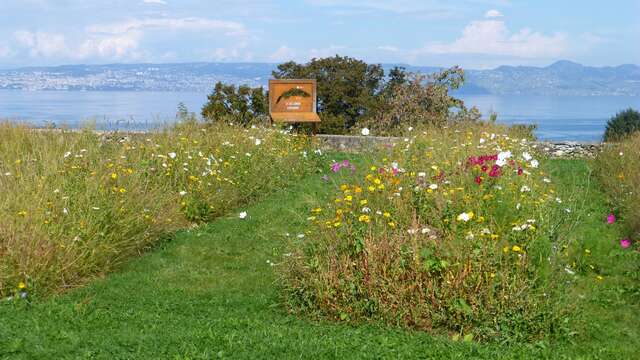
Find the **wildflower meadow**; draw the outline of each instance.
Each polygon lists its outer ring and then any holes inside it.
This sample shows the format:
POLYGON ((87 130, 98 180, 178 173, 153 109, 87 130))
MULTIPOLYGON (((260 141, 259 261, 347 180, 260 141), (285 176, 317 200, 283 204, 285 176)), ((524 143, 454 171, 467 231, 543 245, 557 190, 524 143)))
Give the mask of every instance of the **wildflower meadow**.
MULTIPOLYGON (((549 159, 527 129, 482 122, 407 127, 395 138, 350 153, 327 148, 320 140, 276 127, 186 123, 169 129, 147 133, 99 133, 92 131, 43 131, 3 123, 0 128, 0 272, 0 356, 35 358, 43 356, 165 358, 272 358, 310 354, 318 358, 357 357, 354 347, 381 358, 632 358, 638 347, 637 315, 640 310, 640 259, 637 222, 637 138, 609 146, 595 159, 549 159)), ((375 130, 362 128, 359 137, 376 136, 375 130)))
POLYGON ((0 200, 0 296, 9 296, 18 292, 40 295, 57 292, 83 284, 87 279, 107 273, 129 258, 145 251, 170 237, 176 230, 213 219, 289 184, 314 168, 313 154, 308 138, 270 129, 244 128, 227 125, 205 127, 193 124, 181 125, 168 130, 145 134, 97 134, 91 131, 40 131, 2 123, 0 133, 0 188, 4 195, 0 200))

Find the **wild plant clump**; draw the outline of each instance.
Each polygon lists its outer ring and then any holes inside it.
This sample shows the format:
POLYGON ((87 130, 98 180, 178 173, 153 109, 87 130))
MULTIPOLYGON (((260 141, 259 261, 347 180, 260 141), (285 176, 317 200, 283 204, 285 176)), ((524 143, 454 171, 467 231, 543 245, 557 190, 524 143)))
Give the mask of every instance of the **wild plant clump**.
POLYGON ((330 203, 313 209, 309 218, 312 224, 308 234, 293 245, 291 256, 286 257, 281 269, 286 302, 292 312, 309 314, 341 321, 381 321, 388 324, 484 339, 496 338, 526 340, 541 338, 557 330, 558 321, 564 314, 558 285, 565 274, 566 245, 556 231, 562 219, 569 215, 563 208, 542 161, 526 139, 511 137, 503 128, 474 126, 438 129, 432 128, 414 134, 395 146, 380 150, 368 164, 366 173, 356 171, 347 159, 331 167, 337 192, 330 203))
POLYGON ((205 127, 188 124, 158 133, 100 135, 90 131, 78 132, 39 131, 7 124, 0 124, 0 210, 0 298, 16 293, 40 294, 59 291, 81 284, 89 278, 107 272, 127 259, 162 241, 164 236, 191 223, 207 221, 290 183, 314 167, 313 153, 307 138, 270 129, 258 128, 249 129, 221 124, 205 127))
POLYGON ((604 137, 604 142, 613 142, 622 140, 626 137, 636 132, 640 131, 640 112, 639 112, 630 108, 629 109, 619 112, 607 122, 604 137))
POLYGON ((640 240, 640 132, 636 132, 621 142, 605 147, 596 160, 596 174, 610 198, 612 211, 620 215, 628 231, 630 239, 621 239, 631 242, 640 240))

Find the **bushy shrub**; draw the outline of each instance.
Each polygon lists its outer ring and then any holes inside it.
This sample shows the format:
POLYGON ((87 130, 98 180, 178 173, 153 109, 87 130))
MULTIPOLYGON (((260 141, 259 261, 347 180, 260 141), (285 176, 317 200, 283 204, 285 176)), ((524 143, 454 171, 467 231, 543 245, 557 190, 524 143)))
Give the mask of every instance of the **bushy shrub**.
POLYGON ((361 124, 381 135, 399 135, 409 128, 427 125, 443 126, 451 122, 473 122, 480 119, 480 114, 477 108, 468 109, 460 99, 451 96, 450 91, 457 89, 464 83, 464 72, 458 66, 428 75, 408 73, 402 79, 390 84, 379 96, 381 99, 378 111, 361 124))
POLYGON ((496 338, 530 340, 549 335, 557 330, 558 320, 563 316, 562 295, 557 286, 566 274, 563 269, 569 261, 561 250, 566 246, 557 231, 563 212, 552 182, 544 172, 544 165, 526 139, 512 137, 500 127, 459 126, 452 128, 428 127, 393 147, 379 150, 367 166, 367 173, 355 172, 347 160, 333 164, 332 169, 337 192, 331 202, 314 208, 309 216, 312 225, 306 236, 292 245, 291 256, 285 258, 281 271, 286 302, 292 312, 312 314, 340 321, 377 321, 420 329, 456 333, 480 339, 496 338))
POLYGON ((603 185, 610 198, 612 210, 620 215, 629 232, 630 237, 636 240, 640 240, 640 131, 627 137, 624 141, 606 146, 596 159, 596 174, 603 185))
POLYGON ((290 183, 314 167, 313 156, 308 138, 262 128, 246 128, 221 124, 202 127, 190 121, 175 128, 149 134, 114 134, 100 135, 90 131, 76 132, 41 131, 0 123, 0 209, 0 298, 11 293, 21 283, 27 285, 30 293, 44 293, 63 290, 82 283, 91 277, 109 271, 126 259, 137 254, 161 240, 163 236, 192 222, 207 221, 290 183))
POLYGON ((618 141, 635 132, 640 131, 640 113, 637 111, 630 108, 616 114, 616 115, 609 120, 606 126, 604 137, 604 142, 618 141))

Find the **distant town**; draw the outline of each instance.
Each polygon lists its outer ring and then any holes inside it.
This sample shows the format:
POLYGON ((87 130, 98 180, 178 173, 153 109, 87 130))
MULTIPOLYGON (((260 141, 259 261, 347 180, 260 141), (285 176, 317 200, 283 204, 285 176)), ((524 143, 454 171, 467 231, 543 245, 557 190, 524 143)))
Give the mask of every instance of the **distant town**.
MULTIPOLYGON (((254 86, 265 85, 277 65, 268 63, 183 63, 179 64, 119 64, 97 65, 70 65, 51 67, 36 67, 0 70, 0 89, 36 91, 146 91, 209 92, 217 81, 254 86)), ((513 66, 502 66, 488 70, 466 70, 466 81, 460 92, 472 94, 523 95, 640 96, 640 66, 630 64, 611 67, 591 67, 568 61, 559 61, 545 67, 513 66)), ((431 73, 440 69, 436 67, 422 67, 399 64, 409 71, 427 73, 431 73)), ((382 66, 387 70, 397 64, 386 64, 382 66)))

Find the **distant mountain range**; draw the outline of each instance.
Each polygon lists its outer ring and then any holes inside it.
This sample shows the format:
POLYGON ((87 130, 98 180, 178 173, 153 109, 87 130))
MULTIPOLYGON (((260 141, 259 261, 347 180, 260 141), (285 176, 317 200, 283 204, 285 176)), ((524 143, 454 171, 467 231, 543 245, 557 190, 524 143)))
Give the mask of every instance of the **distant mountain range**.
MULTIPOLYGON (((105 91, 116 90, 147 91, 186 91, 209 92, 216 81, 256 86, 266 84, 277 65, 268 63, 181 63, 179 64, 118 64, 96 65, 70 65, 51 67, 33 67, 5 70, 0 70, 0 89, 105 91)), ((586 66, 570 61, 562 60, 545 67, 519 66, 502 66, 488 70, 466 70, 466 83, 458 92, 464 94, 527 95, 569 95, 592 96, 610 95, 625 96, 640 96, 640 66, 630 64, 611 67, 594 67, 586 66)), ((387 70, 397 65, 414 72, 431 73, 442 69, 437 67, 425 67, 397 64, 384 64, 383 67, 387 70)))

